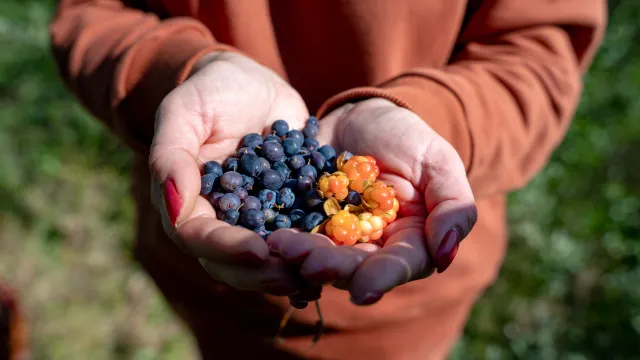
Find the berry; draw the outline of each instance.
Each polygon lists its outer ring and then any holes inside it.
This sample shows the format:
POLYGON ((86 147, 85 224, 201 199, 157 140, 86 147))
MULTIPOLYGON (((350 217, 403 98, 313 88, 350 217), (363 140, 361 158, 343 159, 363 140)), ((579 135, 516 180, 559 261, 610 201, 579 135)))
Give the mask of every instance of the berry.
POLYGON ((312 151, 307 148, 303 146, 302 146, 299 151, 298 154, 302 156, 303 158, 307 158, 310 154, 311 152, 312 151))
POLYGON ((309 191, 313 188, 314 184, 314 179, 308 176, 302 176, 298 178, 297 183, 297 190, 300 192, 304 192, 302 193, 309 191))
POLYGON ((277 197, 277 204, 282 207, 287 208, 291 208, 293 205, 295 201, 295 196, 293 192, 290 188, 283 188, 278 192, 277 197))
POLYGON ((233 192, 241 201, 245 199, 248 195, 248 193, 246 189, 242 187, 237 187, 233 192))
POLYGON ((263 171, 271 168, 271 166, 268 160, 263 157, 260 157, 260 161, 262 166, 262 169, 263 171))
POLYGON ((341 171, 346 174, 350 181, 350 189, 362 193, 369 182, 374 182, 379 174, 379 169, 375 161, 372 157, 360 156, 354 156, 344 164, 341 171))
POLYGON ((257 177, 262 171, 262 164, 260 159, 257 155, 248 153, 243 155, 240 161, 240 168, 244 174, 254 177, 257 177))
POLYGON ((291 138, 285 138, 282 142, 282 146, 284 150, 284 152, 287 156, 291 156, 297 154, 299 150, 300 147, 295 139, 291 138))
POLYGON ((274 133, 278 136, 282 136, 286 135, 289 130, 289 126, 287 122, 283 120, 277 120, 272 124, 271 128, 274 133))
POLYGON ((373 215, 379 216, 388 224, 389 224, 395 221, 397 217, 397 213, 399 210, 399 203, 396 197, 393 201, 393 205, 392 209, 388 210, 384 210, 379 207, 374 209, 371 211, 373 215))
POLYGON ((237 172, 233 171, 225 172, 221 177, 220 184, 224 190, 228 192, 232 192, 236 188, 242 186, 243 180, 241 174, 237 172))
POLYGON ((358 215, 358 227, 361 233, 360 241, 365 242, 374 241, 380 239, 382 236, 383 230, 387 223, 379 216, 374 215, 368 212, 364 212, 358 215))
POLYGON ((264 190, 261 190, 257 197, 261 203, 262 204, 262 208, 272 208, 275 204, 277 200, 277 194, 275 191, 267 189, 262 189, 264 190))
POLYGON ((317 207, 321 206, 324 202, 322 198, 320 196, 316 191, 310 190, 312 191, 307 192, 305 196, 305 200, 307 207, 311 209, 317 207))
POLYGON ((308 232, 309 232, 314 228, 324 221, 324 217, 321 213, 317 212, 312 212, 304 217, 303 222, 303 229, 308 232))
POLYGON ((274 222, 275 228, 280 229, 286 228, 290 228, 292 224, 290 219, 288 216, 280 214, 275 217, 274 222))
POLYGON ((282 187, 284 183, 284 179, 280 175, 278 172, 272 169, 268 169, 263 172, 261 178, 261 183, 264 188, 271 190, 277 190, 282 187))
POLYGON ((209 195, 209 201, 211 205, 215 208, 219 207, 218 206, 218 199, 224 195, 224 193, 218 192, 211 192, 209 195))
POLYGON ((330 237, 336 244, 350 246, 355 244, 361 237, 362 232, 359 223, 360 221, 358 217, 346 210, 341 210, 331 218, 331 220, 326 223, 325 230, 326 235, 330 237))
POLYGON ((314 167, 318 171, 322 171, 325 165, 326 160, 325 159, 323 155, 320 152, 314 151, 310 154, 309 161, 310 159, 310 165, 314 167))
POLYGON ((254 178, 251 177, 247 175, 242 174, 243 182, 242 186, 245 190, 250 191, 253 189, 254 183, 254 178))
POLYGON ((333 173, 337 171, 338 171, 338 169, 336 165, 336 160, 334 159, 330 159, 332 160, 327 160, 323 169, 321 170, 324 172, 329 173, 333 173))
POLYGON ((388 187, 384 182, 380 181, 376 181, 373 185, 368 186, 364 191, 362 195, 363 200, 367 203, 365 204, 372 209, 379 209, 384 212, 390 210, 394 207, 395 191, 393 187, 388 187))
POLYGON ((271 233, 270 231, 266 230, 267 229, 263 226, 261 226, 252 230, 259 235, 265 240, 266 240, 271 233))
POLYGON ((319 147, 319 143, 316 139, 312 138, 306 138, 303 144, 303 146, 310 150, 310 151, 314 151, 318 149, 319 147))
POLYGON ((344 200, 346 204, 357 206, 361 204, 361 196, 358 192, 351 190, 350 189, 347 196, 344 200))
POLYGON ((256 133, 252 133, 245 135, 242 140, 242 147, 247 147, 253 149, 263 144, 263 140, 261 135, 256 133))
POLYGON ((302 131, 305 136, 311 138, 315 138, 317 135, 319 130, 317 125, 307 124, 303 129, 303 131, 302 131))
POLYGON ((218 206, 219 210, 225 212, 232 209, 237 209, 240 207, 241 203, 240 199, 234 194, 232 193, 227 193, 218 199, 218 206))
POLYGON ((256 154, 254 150, 250 148, 246 147, 243 147, 238 150, 235 155, 236 158, 240 158, 240 159, 246 154, 251 154, 255 155, 256 154))
POLYGON ((235 171, 239 169, 239 159, 234 157, 230 157, 226 159, 224 163, 224 170, 227 171, 235 171))
POLYGON ((317 150, 321 153, 322 153, 326 160, 332 160, 336 158, 336 151, 329 145, 323 145, 317 150))
POLYGON ((289 158, 287 162, 290 169, 295 170, 297 170, 306 164, 304 159, 303 156, 299 155, 294 155, 289 158))
POLYGON ((262 204, 261 200, 257 197, 253 196, 248 196, 242 201, 243 205, 241 209, 242 211, 246 211, 252 209, 261 210, 262 208, 262 204))
POLYGON ((274 209, 267 208, 262 210, 265 217, 265 224, 267 225, 271 225, 278 214, 278 213, 273 210, 274 209))
POLYGON ((202 176, 201 177, 201 186, 200 195, 207 195, 212 191, 216 177, 214 174, 206 174, 202 176))
POLYGON ((231 225, 236 225, 240 215, 239 211, 235 209, 232 209, 225 212, 221 220, 231 225))
POLYGON ((329 198, 334 197, 338 200, 341 201, 347 198, 349 192, 348 188, 349 184, 349 180, 344 173, 337 172, 331 175, 326 174, 321 177, 318 182, 318 189, 321 194, 324 198, 329 198))
POLYGON ((256 229, 263 226, 265 221, 265 217, 263 212, 259 210, 255 209, 250 209, 243 212, 242 213, 240 218, 241 222, 245 226, 250 229, 256 229))
POLYGON ((266 136, 265 135, 264 142, 269 141, 274 141, 280 143, 282 142, 280 137, 273 134, 270 134, 266 136))
POLYGON ((262 146, 262 148, 265 158, 271 162, 276 162, 282 160, 284 156, 284 151, 283 147, 280 143, 273 141, 266 141, 262 146))
POLYGON ((282 179, 288 179, 291 173, 290 169, 288 167, 284 162, 280 161, 273 164, 271 168, 272 169, 278 172, 282 179))
POLYGON ((223 170, 221 164, 216 161, 209 161, 204 164, 204 168, 203 170, 204 174, 212 174, 217 177, 222 175, 223 174, 223 170))
POLYGON ((307 176, 313 179, 314 181, 317 177, 317 171, 315 167, 310 165, 305 165, 299 169, 298 172, 298 176, 301 177, 307 176))
POLYGON ((295 130, 291 130, 286 134, 286 138, 293 138, 298 144, 298 146, 302 146, 304 141, 304 135, 298 130, 297 130, 293 129, 295 130))
POLYGON ((313 125, 318 126, 318 121, 317 117, 313 116, 310 116, 307 121, 307 125, 313 125))

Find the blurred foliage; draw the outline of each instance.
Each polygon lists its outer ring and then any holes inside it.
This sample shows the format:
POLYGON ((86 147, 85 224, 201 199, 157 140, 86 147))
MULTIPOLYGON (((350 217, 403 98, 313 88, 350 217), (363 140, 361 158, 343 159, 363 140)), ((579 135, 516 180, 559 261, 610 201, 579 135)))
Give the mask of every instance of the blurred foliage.
MULTIPOLYGON (((54 5, 52 0, 4 0, 0 12, 0 199, 0 272, 19 288, 29 312, 35 359, 115 359, 190 358, 194 352, 191 339, 175 320, 151 283, 128 257, 133 231, 133 207, 128 186, 130 153, 80 107, 61 84, 49 53, 47 26, 54 5)), ((480 301, 452 358, 459 359, 631 359, 640 357, 640 168, 637 162, 640 152, 640 42, 640 2, 629 0, 611 1, 610 24, 606 40, 585 81, 585 94, 572 128, 544 171, 530 185, 510 197, 510 249, 499 279, 480 301)))

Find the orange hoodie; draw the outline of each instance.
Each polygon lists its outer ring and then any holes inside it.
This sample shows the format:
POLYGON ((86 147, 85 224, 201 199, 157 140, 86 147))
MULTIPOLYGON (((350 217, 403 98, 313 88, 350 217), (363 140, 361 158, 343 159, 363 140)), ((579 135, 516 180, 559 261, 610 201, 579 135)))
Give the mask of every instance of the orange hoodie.
MULTIPOLYGON (((134 186, 139 211, 137 256, 176 309, 196 331, 201 346, 218 341, 217 353, 232 345, 234 338, 218 334, 218 340, 202 335, 209 317, 224 325, 245 323, 257 330, 260 319, 267 333, 277 326, 278 312, 269 313, 273 303, 280 310, 287 301, 236 292, 208 278, 195 261, 180 253, 163 234, 160 221, 150 204, 145 154, 152 137, 155 110, 162 98, 184 79, 197 57, 210 50, 240 51, 277 72, 299 91, 311 111, 319 116, 344 103, 378 95, 414 111, 456 148, 463 160, 478 203, 479 223, 461 246, 457 258, 445 273, 399 287, 374 306, 360 309, 350 304, 346 293, 327 287, 323 294, 327 323, 337 331, 328 335, 316 351, 328 358, 421 359, 441 357, 455 340, 476 297, 495 279, 506 247, 505 193, 524 185, 539 171, 564 135, 580 98, 582 78, 602 40, 606 22, 606 0, 364 0, 208 0, 62 0, 51 27, 54 54, 67 85, 87 108, 137 151, 134 186), (211 299, 222 310, 215 311, 192 297, 211 299), (361 342, 376 335, 375 341, 361 342), (434 325, 437 318, 445 324, 434 325)), ((303 324, 315 321, 312 310, 300 312, 296 319, 303 324)), ((296 339, 291 348, 307 345, 296 339)), ((264 335, 253 329, 247 337, 264 335)))

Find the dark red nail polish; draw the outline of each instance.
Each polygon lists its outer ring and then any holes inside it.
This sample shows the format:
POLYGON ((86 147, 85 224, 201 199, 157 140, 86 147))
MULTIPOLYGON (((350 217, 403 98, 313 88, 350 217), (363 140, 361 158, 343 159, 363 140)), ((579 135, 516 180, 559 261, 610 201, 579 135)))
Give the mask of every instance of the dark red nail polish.
POLYGON ((319 272, 306 276, 307 280, 308 280, 313 283, 317 284, 321 284, 330 283, 335 281, 338 280, 338 276, 335 272, 327 270, 324 270, 319 272))
POLYGON ((368 293, 361 299, 356 299, 352 297, 351 302, 357 305, 370 305, 375 303, 380 300, 383 295, 384 294, 372 293, 368 293))
POLYGON ((177 188, 173 179, 167 178, 163 184, 163 198, 166 210, 171 223, 175 226, 178 216, 179 216, 182 204, 182 201, 178 193, 177 188))
POLYGON ((460 240, 460 231, 456 228, 452 228, 454 229, 449 230, 445 236, 436 253, 436 262, 437 272, 440 273, 444 272, 450 265, 454 259, 457 253, 460 240))

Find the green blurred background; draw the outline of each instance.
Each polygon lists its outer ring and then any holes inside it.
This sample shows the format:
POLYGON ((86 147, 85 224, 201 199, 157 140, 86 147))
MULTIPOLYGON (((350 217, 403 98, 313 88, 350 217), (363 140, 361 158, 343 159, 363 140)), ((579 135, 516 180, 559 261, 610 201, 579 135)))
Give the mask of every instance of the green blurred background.
MULTIPOLYGON (((196 357, 192 339, 172 316, 156 289, 131 259, 130 250, 133 232, 133 207, 128 180, 130 152, 78 106, 60 82, 49 53, 47 28, 54 1, 3 0, 0 9, 0 273, 19 289, 29 313, 34 359, 184 359, 196 357)), ((499 279, 479 303, 454 354, 455 359, 640 359, 640 122, 640 27, 640 0, 610 1, 610 23, 606 40, 588 76, 582 103, 568 136, 544 171, 526 188, 510 196, 511 247, 499 279)))

